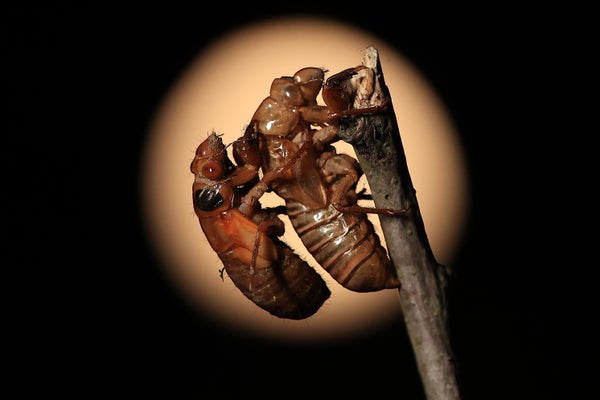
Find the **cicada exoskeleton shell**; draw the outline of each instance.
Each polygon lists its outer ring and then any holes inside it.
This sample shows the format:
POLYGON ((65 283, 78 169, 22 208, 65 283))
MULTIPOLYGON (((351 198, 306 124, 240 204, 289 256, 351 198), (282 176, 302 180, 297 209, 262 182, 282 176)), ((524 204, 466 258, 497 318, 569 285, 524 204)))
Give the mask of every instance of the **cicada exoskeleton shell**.
POLYGON ((300 69, 294 76, 295 89, 285 77, 273 80, 270 94, 257 109, 250 124, 254 131, 246 131, 245 138, 255 137, 260 139, 261 167, 265 174, 274 174, 279 170, 279 177, 270 179, 269 187, 285 201, 288 216, 303 244, 318 263, 337 281, 350 290, 362 292, 376 291, 400 286, 395 269, 371 222, 367 217, 368 213, 378 213, 390 215, 401 215, 405 210, 388 210, 361 207, 357 203, 356 185, 362 173, 357 161, 348 155, 338 154, 332 144, 337 140, 337 119, 345 113, 355 113, 349 109, 348 81, 361 67, 345 70, 327 80, 327 98, 332 103, 331 107, 316 104, 316 96, 323 85, 324 70, 312 67, 300 69), (294 156, 294 164, 284 168, 294 156), (303 102, 298 102, 298 96, 302 96, 303 102), (302 156, 295 157, 301 150, 302 156), (283 100, 293 98, 293 102, 283 100))

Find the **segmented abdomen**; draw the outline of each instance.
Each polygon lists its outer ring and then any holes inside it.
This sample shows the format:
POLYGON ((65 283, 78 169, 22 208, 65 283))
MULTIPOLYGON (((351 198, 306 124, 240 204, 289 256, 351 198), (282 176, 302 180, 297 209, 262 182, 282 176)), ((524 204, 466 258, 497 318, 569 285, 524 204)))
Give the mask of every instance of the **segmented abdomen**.
POLYGON ((304 319, 314 314, 330 296, 330 292, 319 273, 298 256, 289 246, 277 238, 271 237, 277 249, 278 259, 272 261, 271 265, 251 272, 249 264, 240 260, 235 254, 235 249, 220 253, 219 256, 225 266, 225 270, 236 286, 245 296, 257 305, 277 317, 292 319, 304 319))
POLYGON ((293 226, 307 249, 319 264, 337 281, 348 289, 359 292, 369 292, 383 289, 400 287, 400 283, 396 276, 395 270, 371 223, 365 214, 357 213, 341 213, 331 205, 322 209, 310 209, 304 205, 289 199, 286 204, 288 215, 293 226))

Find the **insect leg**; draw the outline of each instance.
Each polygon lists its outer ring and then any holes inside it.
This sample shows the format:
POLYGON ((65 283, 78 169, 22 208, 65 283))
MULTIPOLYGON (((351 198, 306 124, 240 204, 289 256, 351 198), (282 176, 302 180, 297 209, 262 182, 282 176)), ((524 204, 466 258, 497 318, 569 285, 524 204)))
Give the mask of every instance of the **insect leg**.
POLYGON ((274 170, 265 172, 261 179, 253 186, 241 200, 240 210, 244 211, 246 207, 250 207, 255 210, 256 204, 262 195, 268 191, 272 182, 280 178, 283 173, 294 165, 300 159, 302 155, 306 153, 312 144, 312 141, 305 141, 298 150, 288 158, 284 164, 274 170))
POLYGON ((229 177, 233 186, 238 186, 251 184, 255 184, 258 180, 258 171, 260 167, 260 157, 258 141, 254 132, 254 123, 248 125, 244 135, 232 143, 234 159, 237 165, 236 170, 229 177))
POLYGON ((262 212, 253 219, 258 223, 258 226, 255 235, 254 247, 253 248, 250 265, 250 273, 254 273, 261 239, 264 234, 273 234, 279 236, 283 235, 285 227, 282 221, 272 212, 262 212))
POLYGON ((339 211, 343 213, 369 213, 393 216, 400 216, 406 213, 409 207, 397 209, 358 206, 356 202, 359 196, 354 190, 362 172, 356 160, 349 156, 344 154, 337 154, 326 159, 323 165, 323 169, 324 174, 334 181, 332 185, 332 205, 339 211))

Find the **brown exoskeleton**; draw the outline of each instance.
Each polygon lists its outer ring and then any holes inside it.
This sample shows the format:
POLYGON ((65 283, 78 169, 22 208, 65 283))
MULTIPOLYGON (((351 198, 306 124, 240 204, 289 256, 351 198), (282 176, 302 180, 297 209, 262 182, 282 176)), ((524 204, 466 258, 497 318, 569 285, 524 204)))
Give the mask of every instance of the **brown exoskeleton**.
POLYGON ((363 207, 358 204, 359 195, 355 190, 362 171, 357 161, 349 155, 336 153, 336 149, 331 144, 337 140, 337 120, 346 114, 378 112, 379 108, 355 110, 348 110, 351 100, 350 91, 343 86, 348 83, 350 77, 363 67, 347 69, 331 77, 324 83, 325 69, 308 67, 300 70, 291 78, 286 76, 273 80, 269 96, 265 98, 256 111, 241 140, 260 140, 261 168, 264 174, 270 174, 269 188, 285 200, 286 213, 304 245, 320 265, 337 281, 350 290, 361 292, 376 291, 400 286, 395 270, 371 223, 367 217, 367 212, 389 215, 402 215, 407 210, 395 210, 363 207), (326 106, 318 105, 316 98, 322 87, 326 106), (282 168, 290 163, 291 157, 296 159, 290 167, 282 168))
POLYGON ((197 149, 190 168, 195 177, 192 188, 194 210, 209 242, 220 258, 228 275, 243 294, 261 308, 280 318, 297 319, 307 318, 316 312, 331 294, 321 276, 278 237, 284 233, 284 224, 275 213, 261 208, 258 198, 264 189, 263 184, 268 182, 268 176, 259 182, 257 173, 259 168, 258 151, 256 142, 246 140, 234 144, 234 157, 237 167, 229 158, 221 138, 213 132, 197 149))

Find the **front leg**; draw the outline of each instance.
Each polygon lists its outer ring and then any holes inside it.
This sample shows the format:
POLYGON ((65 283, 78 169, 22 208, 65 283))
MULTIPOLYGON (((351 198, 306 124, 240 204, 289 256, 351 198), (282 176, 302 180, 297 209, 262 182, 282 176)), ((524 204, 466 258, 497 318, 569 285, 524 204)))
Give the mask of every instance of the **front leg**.
POLYGON ((261 165, 261 161, 255 121, 251 121, 242 137, 238 138, 232 145, 234 151, 232 151, 237 167, 233 173, 229 175, 230 183, 233 186, 249 186, 255 184, 258 180, 258 172, 261 165))
MULTIPOLYGON (((241 203, 239 207, 242 212, 246 212, 246 210, 252 210, 258 208, 258 201, 263 195, 271 190, 271 186, 278 181, 290 179, 294 177, 292 168, 297 162, 302 162, 302 158, 311 148, 313 144, 312 141, 306 141, 295 151, 292 154, 281 160, 281 164, 277 165, 273 170, 264 171, 262 178, 253 185, 242 198, 241 203)), ((284 147, 286 139, 277 139, 284 147)), ((296 147, 290 140, 289 143, 296 147)))
POLYGON ((257 228, 255 233, 255 237, 250 264, 250 273, 253 274, 256 269, 256 262, 258 255, 258 251, 260 247, 261 239, 265 236, 275 235, 276 236, 282 236, 285 231, 285 226, 282 220, 279 219, 275 213, 267 212, 260 212, 253 217, 253 221, 257 223, 257 228))

